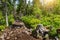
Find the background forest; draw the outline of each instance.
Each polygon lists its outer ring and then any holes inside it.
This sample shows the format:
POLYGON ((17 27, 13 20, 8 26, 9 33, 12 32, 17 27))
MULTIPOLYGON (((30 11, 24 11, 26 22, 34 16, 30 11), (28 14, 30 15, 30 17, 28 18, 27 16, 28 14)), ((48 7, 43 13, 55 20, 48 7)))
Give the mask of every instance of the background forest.
POLYGON ((36 28, 37 24, 43 24, 44 26, 48 26, 48 27, 52 25, 53 27, 53 31, 51 31, 51 35, 55 34, 54 35, 56 34, 56 29, 59 28, 60 28, 60 0, 49 0, 51 1, 43 0, 31 0, 33 1, 29 0, 0 0, 0 28, 2 32, 4 28, 5 29, 6 26, 9 26, 13 24, 15 20, 17 20, 18 19, 23 21, 27 27, 34 29, 36 28))

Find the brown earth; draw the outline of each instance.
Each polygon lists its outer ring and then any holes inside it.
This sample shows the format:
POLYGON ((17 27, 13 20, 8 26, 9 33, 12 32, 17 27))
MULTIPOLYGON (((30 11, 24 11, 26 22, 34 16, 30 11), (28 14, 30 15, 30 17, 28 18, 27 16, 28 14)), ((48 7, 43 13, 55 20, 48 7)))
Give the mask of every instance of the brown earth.
MULTIPOLYGON (((5 30, 2 36, 1 35, 2 40, 43 40, 41 39, 37 39, 29 35, 31 34, 26 30, 28 29, 20 28, 16 28, 12 29, 9 28, 5 29, 5 30)), ((0 38, 0 40, 1 40, 1 39, 0 38)))

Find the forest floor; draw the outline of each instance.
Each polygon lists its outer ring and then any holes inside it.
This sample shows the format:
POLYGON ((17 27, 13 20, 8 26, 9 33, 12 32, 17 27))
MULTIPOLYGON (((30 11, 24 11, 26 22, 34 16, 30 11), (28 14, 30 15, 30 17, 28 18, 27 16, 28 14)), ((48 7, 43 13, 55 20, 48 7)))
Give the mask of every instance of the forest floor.
POLYGON ((29 35, 31 34, 26 31, 29 29, 26 29, 22 27, 23 28, 16 28, 10 29, 12 28, 6 28, 4 31, 4 33, 3 31, 1 37, 0 35, 0 40, 43 40, 40 38, 41 39, 37 39, 32 36, 29 35))

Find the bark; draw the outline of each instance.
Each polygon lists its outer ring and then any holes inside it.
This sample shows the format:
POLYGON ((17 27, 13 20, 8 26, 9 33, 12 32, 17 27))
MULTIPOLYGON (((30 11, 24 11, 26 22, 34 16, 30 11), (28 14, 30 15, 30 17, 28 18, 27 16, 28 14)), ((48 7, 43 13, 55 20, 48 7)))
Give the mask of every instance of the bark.
POLYGON ((9 26, 8 21, 8 16, 6 11, 6 26, 9 26))
POLYGON ((8 21, 8 11, 7 4, 7 0, 5 4, 5 8, 6 20, 6 26, 9 26, 8 21))

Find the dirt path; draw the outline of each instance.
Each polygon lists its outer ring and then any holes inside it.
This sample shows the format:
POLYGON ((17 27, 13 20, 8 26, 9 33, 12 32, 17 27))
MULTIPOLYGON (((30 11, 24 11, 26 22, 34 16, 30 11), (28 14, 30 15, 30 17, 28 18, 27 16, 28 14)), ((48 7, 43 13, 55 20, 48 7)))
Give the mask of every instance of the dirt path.
POLYGON ((7 30, 6 28, 3 34, 3 35, 0 36, 0 40, 40 40, 42 39, 37 39, 29 35, 30 34, 26 32, 26 29, 22 28, 11 29, 7 28, 7 30))

